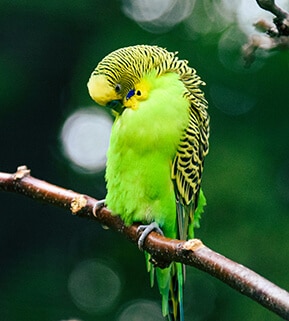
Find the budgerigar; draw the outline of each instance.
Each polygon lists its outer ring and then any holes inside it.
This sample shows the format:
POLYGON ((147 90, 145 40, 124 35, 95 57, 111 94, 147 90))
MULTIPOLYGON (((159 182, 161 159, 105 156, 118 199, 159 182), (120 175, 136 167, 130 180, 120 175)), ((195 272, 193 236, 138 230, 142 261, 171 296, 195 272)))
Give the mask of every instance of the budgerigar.
MULTIPOLYGON (((157 46, 137 45, 116 50, 108 55, 100 62, 92 73, 88 83, 89 94, 98 104, 109 107, 114 111, 115 119, 112 129, 107 157, 106 179, 107 183, 107 192, 105 203, 112 213, 120 216, 127 226, 137 222, 149 226, 147 231, 160 228, 166 237, 183 239, 194 238, 193 228, 198 225, 199 218, 205 204, 205 199, 200 186, 203 169, 204 159, 208 152, 209 118, 207 111, 207 104, 200 86, 204 84, 194 69, 188 66, 188 61, 177 58, 177 54, 157 46)), ((170 320, 184 320, 183 311, 183 265, 175 262, 165 269, 155 268, 149 261, 148 253, 146 257, 149 271, 155 273, 162 298, 162 313, 170 320)), ((143 236, 139 243, 140 247, 144 241, 143 236)), ((143 235, 147 235, 144 230, 143 235)))

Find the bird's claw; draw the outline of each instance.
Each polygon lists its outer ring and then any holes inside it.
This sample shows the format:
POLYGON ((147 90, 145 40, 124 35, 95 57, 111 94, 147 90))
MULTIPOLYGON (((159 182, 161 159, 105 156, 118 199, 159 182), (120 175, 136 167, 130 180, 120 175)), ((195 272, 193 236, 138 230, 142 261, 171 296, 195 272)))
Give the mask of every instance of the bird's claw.
POLYGON ((143 246, 146 238, 153 230, 163 236, 164 235, 162 230, 161 230, 159 226, 156 222, 153 222, 148 225, 142 225, 138 226, 137 231, 142 233, 139 238, 138 241, 138 246, 140 250, 143 250, 143 246))
POLYGON ((99 209, 105 206, 105 199, 101 200, 100 200, 96 202, 93 208, 92 212, 95 217, 97 216, 96 213, 99 209))

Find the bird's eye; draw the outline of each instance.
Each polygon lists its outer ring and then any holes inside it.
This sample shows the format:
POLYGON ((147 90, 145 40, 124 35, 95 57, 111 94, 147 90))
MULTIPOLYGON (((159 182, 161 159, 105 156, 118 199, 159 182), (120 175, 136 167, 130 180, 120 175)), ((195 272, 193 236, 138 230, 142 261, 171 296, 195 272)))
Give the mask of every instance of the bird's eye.
POLYGON ((137 90, 136 93, 137 96, 141 96, 141 91, 139 90, 137 90))
POLYGON ((120 84, 116 84, 115 89, 115 90, 118 94, 121 90, 121 85, 120 84))

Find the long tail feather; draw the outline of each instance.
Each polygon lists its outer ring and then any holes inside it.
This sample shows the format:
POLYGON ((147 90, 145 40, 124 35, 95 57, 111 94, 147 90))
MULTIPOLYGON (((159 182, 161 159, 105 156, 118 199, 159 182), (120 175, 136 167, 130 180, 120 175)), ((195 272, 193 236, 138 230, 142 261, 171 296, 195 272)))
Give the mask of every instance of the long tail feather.
POLYGON ((145 256, 147 265, 147 269, 150 274, 150 283, 152 287, 154 284, 154 277, 156 276, 157 281, 160 293, 162 297, 162 314, 167 317, 169 321, 184 321, 183 299, 184 271, 184 267, 181 263, 173 262, 168 268, 162 269, 154 267, 150 260, 150 255, 145 251, 145 256))
POLYGON ((168 320, 171 321, 184 321, 183 297, 183 287, 184 283, 183 266, 181 263, 174 262, 172 268, 174 274, 171 278, 170 286, 169 301, 169 309, 168 320))
MULTIPOLYGON (((147 265, 147 269, 150 274, 150 283, 152 287, 154 284, 154 277, 156 276, 157 281, 160 293, 162 297, 162 312, 165 317, 166 315, 169 321, 184 321, 183 294, 183 290, 185 278, 185 266, 182 264, 174 261, 168 268, 162 269, 154 267, 150 260, 150 254, 145 252, 146 261, 147 265)), ((200 189, 198 196, 198 200, 195 204, 193 203, 189 206, 184 206, 180 203, 177 203, 178 221, 178 237, 181 239, 194 238, 194 228, 199 226, 199 220, 206 204, 206 200, 202 190, 200 189)))

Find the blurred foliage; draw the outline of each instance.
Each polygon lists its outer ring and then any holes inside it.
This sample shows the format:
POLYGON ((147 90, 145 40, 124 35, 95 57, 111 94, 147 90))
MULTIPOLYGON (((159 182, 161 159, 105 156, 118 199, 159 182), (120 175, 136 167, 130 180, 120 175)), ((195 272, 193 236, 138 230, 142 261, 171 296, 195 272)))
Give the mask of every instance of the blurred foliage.
MULTIPOLYGON (((246 38, 233 16, 228 16, 228 23, 224 24, 219 11, 210 10, 210 3, 222 5, 222 1, 197 2, 196 7, 187 20, 162 33, 149 33, 122 13, 123 2, 110 0, 62 1, 3 1, 0 5, 0 140, 2 148, 1 171, 14 172, 18 165, 27 165, 35 176, 65 187, 100 198, 105 197, 104 173, 89 175, 76 172, 62 154, 59 136, 64 120, 77 108, 94 105, 87 94, 86 83, 92 70, 101 58, 114 49, 133 44, 156 44, 178 52, 180 57, 188 59, 207 84, 205 91, 210 104, 211 126, 211 150, 206 162, 203 187, 207 197, 208 205, 197 234, 208 246, 228 257, 249 267, 282 287, 289 289, 288 263, 289 259, 289 246, 287 240, 289 224, 289 170, 288 93, 289 67, 288 50, 258 57, 250 69, 243 69, 240 49, 246 38), (198 23, 194 25, 195 13, 198 23)), ((0 309, 2 321, 30 320, 115 320, 130 302, 141 299, 159 302, 158 289, 150 289, 142 253, 116 233, 106 230, 92 222, 73 217, 63 210, 37 203, 22 196, 1 193, 1 222, 0 309), (73 300, 68 288, 68 280, 76 266, 88 259, 103 260, 118 273, 122 285, 119 297, 109 311, 99 314, 81 309, 73 300)), ((252 301, 205 274, 189 267, 186 290, 187 305, 192 307, 187 319, 194 315, 194 320, 266 320, 281 319, 252 301)))

